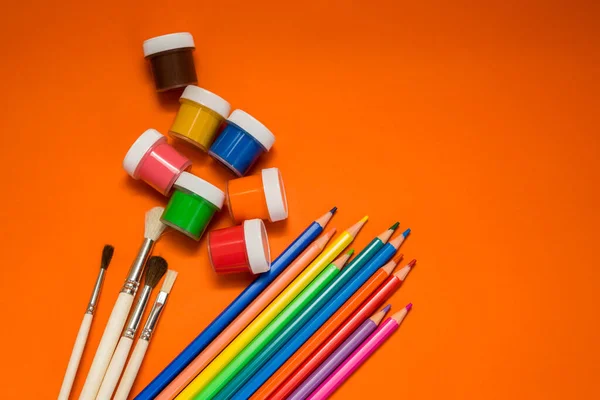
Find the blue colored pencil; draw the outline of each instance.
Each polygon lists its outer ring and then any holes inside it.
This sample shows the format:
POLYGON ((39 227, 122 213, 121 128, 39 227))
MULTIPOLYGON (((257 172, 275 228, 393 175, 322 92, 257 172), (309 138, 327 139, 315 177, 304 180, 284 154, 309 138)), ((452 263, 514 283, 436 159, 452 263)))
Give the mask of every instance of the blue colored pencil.
POLYGON ((191 362, 238 316, 282 271, 321 234, 324 228, 338 208, 334 208, 312 223, 273 261, 270 271, 262 274, 255 280, 218 316, 149 384, 136 396, 135 400, 152 400, 191 362))
POLYGON ((328 302, 337 293, 382 249, 394 232, 398 224, 395 224, 372 240, 341 272, 325 289, 266 346, 241 370, 237 373, 231 381, 219 391, 214 400, 229 399, 237 391, 278 351, 328 302))
POLYGON ((245 400, 250 398, 254 392, 260 388, 269 378, 275 372, 338 310, 353 294, 357 290, 366 282, 373 273, 391 259, 410 230, 406 230, 403 234, 386 244, 367 264, 355 277, 352 281, 341 290, 295 335, 253 376, 246 383, 243 387, 238 390, 232 398, 234 400, 245 400))

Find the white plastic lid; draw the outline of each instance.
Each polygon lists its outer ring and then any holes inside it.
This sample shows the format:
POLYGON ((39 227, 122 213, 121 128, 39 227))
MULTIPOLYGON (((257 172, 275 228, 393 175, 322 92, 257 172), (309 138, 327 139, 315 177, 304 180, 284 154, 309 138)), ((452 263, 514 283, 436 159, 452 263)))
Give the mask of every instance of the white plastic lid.
POLYGON ((235 109, 227 119, 242 128, 257 140, 268 152, 275 142, 275 137, 269 129, 256 119, 247 113, 239 109, 235 109))
POLYGON ((189 32, 179 32, 155 37, 145 40, 143 44, 144 58, 154 54, 170 50, 181 48, 195 48, 193 37, 189 32))
POLYGON ((245 220, 243 224, 244 233, 244 237, 246 245, 246 249, 250 267, 254 274, 264 273, 270 270, 271 260, 269 243, 267 233, 263 221, 259 219, 245 220))
POLYGON ((225 196, 223 191, 206 181, 188 172, 182 172, 175 182, 174 185, 176 189, 183 189, 202 197, 214 205, 220 210, 222 208, 225 196))
POLYGON ((186 99, 205 106, 216 112, 224 118, 228 117, 230 110, 230 104, 225 100, 219 96, 207 90, 194 85, 188 85, 183 92, 180 98, 182 99, 186 99))
POLYGON ((123 161, 123 166, 126 172, 131 176, 136 179, 138 178, 135 173, 139 164, 147 153, 158 141, 162 140, 166 141, 166 137, 154 129, 148 129, 135 141, 128 151, 123 161))
POLYGON ((269 216, 271 222, 281 221, 288 217, 288 213, 287 200, 284 186, 279 169, 277 168, 262 169, 262 175, 263 187, 266 199, 269 216))

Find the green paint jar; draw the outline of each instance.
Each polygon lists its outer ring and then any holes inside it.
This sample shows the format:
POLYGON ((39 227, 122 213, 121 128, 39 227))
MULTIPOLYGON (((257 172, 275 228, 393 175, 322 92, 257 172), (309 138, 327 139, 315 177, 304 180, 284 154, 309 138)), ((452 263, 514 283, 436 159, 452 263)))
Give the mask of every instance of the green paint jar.
POLYGON ((215 186, 204 180, 188 172, 183 172, 175 182, 172 196, 162 215, 161 219, 164 224, 186 235, 195 240, 199 240, 206 229, 215 213, 221 210, 224 200, 224 192, 215 186))

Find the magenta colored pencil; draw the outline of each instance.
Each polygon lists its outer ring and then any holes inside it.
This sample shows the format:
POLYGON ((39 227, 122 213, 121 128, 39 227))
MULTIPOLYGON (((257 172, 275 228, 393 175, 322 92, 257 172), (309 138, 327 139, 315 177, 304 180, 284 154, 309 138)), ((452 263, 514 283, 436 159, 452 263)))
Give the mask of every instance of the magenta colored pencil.
POLYGON ((399 312, 393 315, 381 324, 378 329, 369 336, 337 369, 308 397, 308 400, 323 400, 328 398, 337 388, 343 384, 354 371, 367 360, 369 356, 375 352, 398 328, 404 318, 412 307, 410 303, 399 312))
POLYGON ((304 400, 357 348, 362 343, 377 329, 377 327, 391 307, 389 304, 382 310, 374 314, 368 319, 363 322, 326 360, 303 382, 299 386, 286 400, 304 400))

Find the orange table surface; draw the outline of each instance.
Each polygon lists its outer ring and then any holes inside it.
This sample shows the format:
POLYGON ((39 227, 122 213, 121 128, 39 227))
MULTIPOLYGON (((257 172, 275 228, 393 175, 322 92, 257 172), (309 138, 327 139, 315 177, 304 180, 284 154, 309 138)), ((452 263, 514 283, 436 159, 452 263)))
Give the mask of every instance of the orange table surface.
MULTIPOLYGON (((366 395, 413 399, 599 399, 598 332, 600 133, 598 119, 600 92, 600 9, 594 1, 401 2, 397 1, 318 2, 244 1, 107 1, 99 2, 12 2, 4 6, 1 31, 0 164, 3 175, 0 234, 2 254, 0 307, 3 399, 43 399, 56 397, 98 269, 102 245, 114 244, 115 253, 73 392, 80 392, 109 314, 142 237, 145 210, 166 203, 166 199, 145 184, 129 178, 120 165, 129 145, 148 127, 167 133, 178 107, 177 95, 157 95, 141 50, 143 39, 179 30, 194 34, 199 84, 262 120, 278 137, 273 150, 253 168, 280 167, 288 190, 290 214, 288 221, 267 226, 275 255, 312 220, 335 205, 340 209, 331 224, 341 230, 368 213, 370 220, 355 242, 357 250, 396 220, 414 232, 403 248, 407 261, 417 257, 418 265, 391 301, 396 311, 410 301, 415 306, 401 328, 335 395, 335 399, 364 399, 366 395)), ((250 282, 247 277, 217 277, 207 261, 206 237, 199 243, 170 232, 155 248, 180 273, 133 390, 136 394, 250 282)), ((232 175, 198 150, 177 146, 194 161, 193 172, 223 188, 232 175)), ((232 224, 226 211, 212 224, 212 229, 232 224)))

